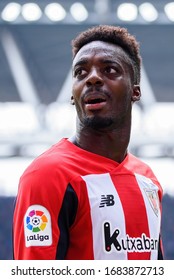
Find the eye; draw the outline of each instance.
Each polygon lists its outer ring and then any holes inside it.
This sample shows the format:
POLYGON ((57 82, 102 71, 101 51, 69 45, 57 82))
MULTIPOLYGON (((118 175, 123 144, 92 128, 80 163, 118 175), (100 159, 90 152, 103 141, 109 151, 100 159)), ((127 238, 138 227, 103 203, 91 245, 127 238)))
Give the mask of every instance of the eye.
POLYGON ((86 70, 83 68, 79 68, 75 69, 74 73, 74 77, 80 78, 81 77, 85 75, 86 74, 86 70))
POLYGON ((114 74, 118 73, 118 70, 114 67, 109 66, 105 68, 105 72, 109 74, 114 74))

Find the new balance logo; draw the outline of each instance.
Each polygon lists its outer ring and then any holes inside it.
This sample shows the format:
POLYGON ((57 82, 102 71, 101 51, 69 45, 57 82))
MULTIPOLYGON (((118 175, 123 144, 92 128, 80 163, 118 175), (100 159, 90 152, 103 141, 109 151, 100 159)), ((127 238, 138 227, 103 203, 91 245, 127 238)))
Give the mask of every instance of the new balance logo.
POLYGON ((109 206, 113 206, 115 204, 114 197, 114 196, 110 194, 111 195, 101 195, 101 201, 99 207, 109 206))

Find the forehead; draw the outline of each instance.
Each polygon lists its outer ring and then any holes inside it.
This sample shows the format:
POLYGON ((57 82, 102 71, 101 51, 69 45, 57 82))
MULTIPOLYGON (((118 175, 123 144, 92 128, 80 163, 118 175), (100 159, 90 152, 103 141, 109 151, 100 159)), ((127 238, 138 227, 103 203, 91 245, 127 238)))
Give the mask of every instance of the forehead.
POLYGON ((80 60, 89 58, 93 56, 101 56, 104 58, 112 59, 116 60, 119 59, 126 63, 128 59, 129 59, 127 53, 119 46, 112 43, 105 42, 101 41, 93 41, 83 46, 78 52, 75 57, 73 61, 73 65, 74 65, 80 60))

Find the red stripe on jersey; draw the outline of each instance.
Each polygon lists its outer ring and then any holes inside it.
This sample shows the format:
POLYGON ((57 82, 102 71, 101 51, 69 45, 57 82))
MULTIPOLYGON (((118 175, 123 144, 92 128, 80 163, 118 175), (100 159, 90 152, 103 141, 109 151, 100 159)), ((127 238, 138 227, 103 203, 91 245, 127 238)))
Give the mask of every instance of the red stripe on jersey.
MULTIPOLYGON (((111 173, 111 177, 113 181, 123 206, 126 224, 125 223, 126 231, 127 235, 132 238, 136 238, 141 237, 143 233, 149 238, 148 221, 147 216, 146 209, 143 197, 134 175, 128 174, 123 174, 118 176, 114 174, 113 176, 111 173)), ((150 253, 148 252, 128 252, 128 258, 129 260, 134 259, 132 260, 141 259, 150 259, 150 253)))

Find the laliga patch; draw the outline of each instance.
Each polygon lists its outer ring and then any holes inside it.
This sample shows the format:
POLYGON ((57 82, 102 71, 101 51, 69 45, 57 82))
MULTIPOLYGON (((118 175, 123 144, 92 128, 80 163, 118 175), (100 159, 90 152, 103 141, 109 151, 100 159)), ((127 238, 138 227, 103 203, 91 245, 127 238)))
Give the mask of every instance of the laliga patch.
POLYGON ((33 205, 28 208, 24 218, 24 223, 25 243, 26 247, 35 246, 48 246, 52 244, 52 237, 51 218, 49 212, 46 208, 40 205, 33 205))

